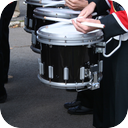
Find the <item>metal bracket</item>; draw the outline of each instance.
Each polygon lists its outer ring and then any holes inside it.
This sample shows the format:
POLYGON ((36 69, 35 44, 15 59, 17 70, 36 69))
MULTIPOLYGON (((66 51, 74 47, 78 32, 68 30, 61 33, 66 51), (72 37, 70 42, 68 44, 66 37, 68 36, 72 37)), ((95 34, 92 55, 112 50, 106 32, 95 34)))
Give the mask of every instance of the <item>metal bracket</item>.
MULTIPOLYGON (((106 52, 106 47, 103 49, 103 56, 105 57, 109 57, 115 53, 120 47, 121 46, 122 36, 120 34, 119 40, 119 44, 118 45, 112 52, 107 55, 106 52)), ((107 43, 111 42, 110 41, 110 40, 106 42, 106 46, 107 45, 107 43)))

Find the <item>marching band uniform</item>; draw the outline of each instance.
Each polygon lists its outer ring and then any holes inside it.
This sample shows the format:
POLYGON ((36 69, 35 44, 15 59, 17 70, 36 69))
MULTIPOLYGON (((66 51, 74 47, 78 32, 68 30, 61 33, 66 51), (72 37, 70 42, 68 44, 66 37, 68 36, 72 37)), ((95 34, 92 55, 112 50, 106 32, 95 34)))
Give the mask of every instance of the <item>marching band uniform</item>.
POLYGON ((8 80, 8 71, 9 67, 10 55, 9 40, 9 29, 8 27, 14 11, 16 5, 16 1, 14 2, 13 2, 6 6, 3 11, 0 18, 0 103, 5 102, 6 98, 7 98, 7 94, 5 89, 4 86, 4 82, 5 84, 8 80))
POLYGON ((107 0, 89 0, 89 2, 95 2, 97 11, 99 13, 105 10, 109 9, 110 13, 110 14, 100 19, 100 22, 106 26, 103 30, 104 36, 105 41, 106 41, 112 37, 112 40, 107 44, 106 49, 106 53, 108 54, 118 45, 119 41, 118 35, 119 35, 123 34, 122 43, 120 48, 111 56, 107 58, 103 57, 104 66, 103 71, 103 78, 101 82, 101 88, 97 90, 95 90, 94 105, 94 116, 93 125, 98 128, 103 128, 112 127, 117 125, 123 121, 127 113, 128 105, 128 69, 127 71, 128 63, 128 56, 127 58, 128 52, 128 20, 126 11, 124 10, 122 6, 117 3, 113 1, 107 0))

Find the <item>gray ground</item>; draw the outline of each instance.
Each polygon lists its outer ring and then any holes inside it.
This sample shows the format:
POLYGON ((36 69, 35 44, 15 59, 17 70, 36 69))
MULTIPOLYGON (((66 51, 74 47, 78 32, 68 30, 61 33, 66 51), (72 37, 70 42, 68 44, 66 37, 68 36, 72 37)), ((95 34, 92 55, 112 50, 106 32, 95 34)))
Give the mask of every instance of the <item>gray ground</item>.
MULTIPOLYGON (((9 74, 10 76, 9 80, 9 83, 5 85, 8 95, 8 99, 6 103, 0 105, 1 111, 2 109, 2 114, 4 118, 7 122, 13 126, 23 128, 94 128, 92 125, 92 115, 71 115, 67 114, 67 111, 63 106, 64 103, 75 99, 77 94, 76 92, 68 92, 64 90, 57 89, 51 88, 47 86, 42 84, 38 79, 37 77, 38 73, 38 60, 36 59, 40 58, 40 55, 35 53, 30 49, 31 41, 31 34, 25 32, 23 28, 10 28, 10 36, 11 58, 9 74)), ((22 4, 24 0, 20 0, 20 7, 21 13, 20 17, 19 17, 14 20, 20 20, 24 19, 24 17, 26 10, 26 6, 22 4)))

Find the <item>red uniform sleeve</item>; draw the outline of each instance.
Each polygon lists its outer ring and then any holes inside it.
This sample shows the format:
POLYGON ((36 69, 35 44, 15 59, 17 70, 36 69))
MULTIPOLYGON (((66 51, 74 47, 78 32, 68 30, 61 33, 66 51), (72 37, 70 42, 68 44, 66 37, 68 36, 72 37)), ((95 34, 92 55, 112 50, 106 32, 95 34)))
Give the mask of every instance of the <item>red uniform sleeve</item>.
POLYGON ((112 14, 121 27, 125 32, 128 32, 128 6, 127 6, 124 11, 119 11, 112 13, 112 14))

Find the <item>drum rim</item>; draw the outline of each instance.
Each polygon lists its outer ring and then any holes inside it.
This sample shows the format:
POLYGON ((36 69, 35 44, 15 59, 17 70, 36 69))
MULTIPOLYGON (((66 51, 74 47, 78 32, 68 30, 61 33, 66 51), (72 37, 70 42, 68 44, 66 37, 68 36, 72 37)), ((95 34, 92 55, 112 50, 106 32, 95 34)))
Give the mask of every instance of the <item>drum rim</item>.
POLYGON ((103 33, 101 30, 94 32, 96 33, 82 34, 78 34, 72 35, 67 37, 66 35, 62 35, 56 34, 50 33, 52 34, 45 32, 41 31, 42 29, 46 27, 47 26, 44 26, 40 27, 37 31, 37 39, 40 43, 52 45, 65 46, 74 46, 89 45, 95 44, 103 41, 104 40, 103 33))
MULTIPOLYGON (((64 18, 68 19, 75 18, 79 15, 78 14, 74 14, 66 13, 61 12, 62 9, 60 9, 60 12, 52 12, 52 13, 44 10, 43 9, 43 8, 40 8, 42 7, 39 7, 35 8, 33 12, 34 12, 33 15, 35 18, 44 19, 44 16, 54 17, 59 18, 64 18), (41 9, 43 10, 42 11, 39 11, 39 9, 41 9)), ((44 9, 49 9, 47 10, 52 9, 54 10, 58 8, 45 8, 44 9)), ((69 9, 65 9, 65 8, 62 10, 67 10, 69 9)))
MULTIPOLYGON (((40 0, 25 0, 25 2, 26 4, 35 5, 41 6, 49 3, 46 2, 47 0, 43 3, 40 2, 40 0)), ((49 2, 50 2, 50 1, 49 0, 49 2)), ((57 4, 57 6, 58 6, 58 5, 57 4)))
POLYGON ((65 83, 67 84, 58 82, 51 82, 53 81, 49 82, 50 81, 46 80, 43 78, 38 74, 38 76, 37 76, 40 81, 45 84, 49 86, 54 88, 65 89, 81 89, 85 87, 85 86, 89 86, 91 82, 89 81, 90 82, 85 82, 81 83, 83 82, 79 83, 65 83), (67 88, 67 86, 68 86, 68 87, 67 88))
POLYGON ((33 5, 42 6, 44 4, 39 2, 41 1, 39 0, 25 0, 25 3, 28 4, 33 5))

